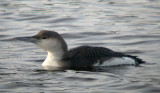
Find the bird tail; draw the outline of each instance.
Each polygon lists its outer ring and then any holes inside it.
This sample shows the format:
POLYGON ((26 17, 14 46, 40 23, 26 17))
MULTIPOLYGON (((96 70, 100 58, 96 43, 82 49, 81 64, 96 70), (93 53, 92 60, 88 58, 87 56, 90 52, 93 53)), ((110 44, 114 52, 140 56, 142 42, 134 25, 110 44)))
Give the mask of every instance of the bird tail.
POLYGON ((135 60, 136 61, 136 65, 138 65, 146 62, 136 56, 126 55, 126 56, 131 58, 135 60))

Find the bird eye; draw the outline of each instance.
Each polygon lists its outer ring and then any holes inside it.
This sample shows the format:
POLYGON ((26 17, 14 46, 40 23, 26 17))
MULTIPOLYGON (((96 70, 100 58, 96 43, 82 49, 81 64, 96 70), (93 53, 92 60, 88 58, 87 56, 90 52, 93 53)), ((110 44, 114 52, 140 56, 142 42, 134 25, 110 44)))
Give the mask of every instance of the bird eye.
POLYGON ((42 39, 46 39, 45 35, 43 38, 42 36, 42 39))

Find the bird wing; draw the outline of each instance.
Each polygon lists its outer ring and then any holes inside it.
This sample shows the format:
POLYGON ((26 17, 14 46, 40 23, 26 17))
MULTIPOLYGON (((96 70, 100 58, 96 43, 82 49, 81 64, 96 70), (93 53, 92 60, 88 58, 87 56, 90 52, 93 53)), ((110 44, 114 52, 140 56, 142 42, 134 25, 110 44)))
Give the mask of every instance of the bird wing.
POLYGON ((101 47, 97 47, 85 46, 82 46, 74 48, 70 50, 69 51, 69 55, 70 57, 83 58, 94 58, 97 57, 95 58, 102 57, 123 57, 124 55, 124 54, 117 52, 115 52, 107 48, 101 47))
POLYGON ((70 50, 69 49, 68 56, 69 60, 70 58, 71 64, 72 66, 77 67, 81 67, 85 66, 87 67, 92 66, 92 65, 97 63, 101 64, 105 61, 109 60, 115 57, 123 57, 124 55, 124 54, 117 52, 115 52, 107 48, 101 47, 97 47, 85 46, 81 46, 79 47, 74 48, 70 50))

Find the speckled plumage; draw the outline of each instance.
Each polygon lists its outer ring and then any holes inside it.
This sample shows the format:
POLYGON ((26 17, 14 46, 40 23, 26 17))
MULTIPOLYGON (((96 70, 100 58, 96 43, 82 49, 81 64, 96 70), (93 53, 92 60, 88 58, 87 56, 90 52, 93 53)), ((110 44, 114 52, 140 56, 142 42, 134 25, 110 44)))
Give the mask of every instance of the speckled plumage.
POLYGON ((124 54, 119 52, 115 52, 107 48, 101 47, 84 46, 79 46, 81 47, 77 47, 69 50, 68 53, 67 59, 70 60, 71 64, 71 67, 90 67, 97 63, 102 64, 105 62, 107 62, 109 60, 116 58, 128 57, 131 58, 136 61, 136 65, 143 63, 145 62, 135 56, 127 55, 124 54))

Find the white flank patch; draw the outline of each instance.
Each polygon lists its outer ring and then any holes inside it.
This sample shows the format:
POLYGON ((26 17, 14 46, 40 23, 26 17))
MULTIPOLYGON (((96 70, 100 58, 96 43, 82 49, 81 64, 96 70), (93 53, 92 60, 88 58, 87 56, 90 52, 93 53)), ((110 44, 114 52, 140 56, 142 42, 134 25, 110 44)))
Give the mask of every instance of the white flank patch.
POLYGON ((95 66, 112 66, 125 65, 136 65, 135 59, 134 61, 132 58, 127 57, 123 57, 121 58, 114 58, 105 62, 102 63, 104 64, 101 64, 97 63, 93 65, 95 66))

